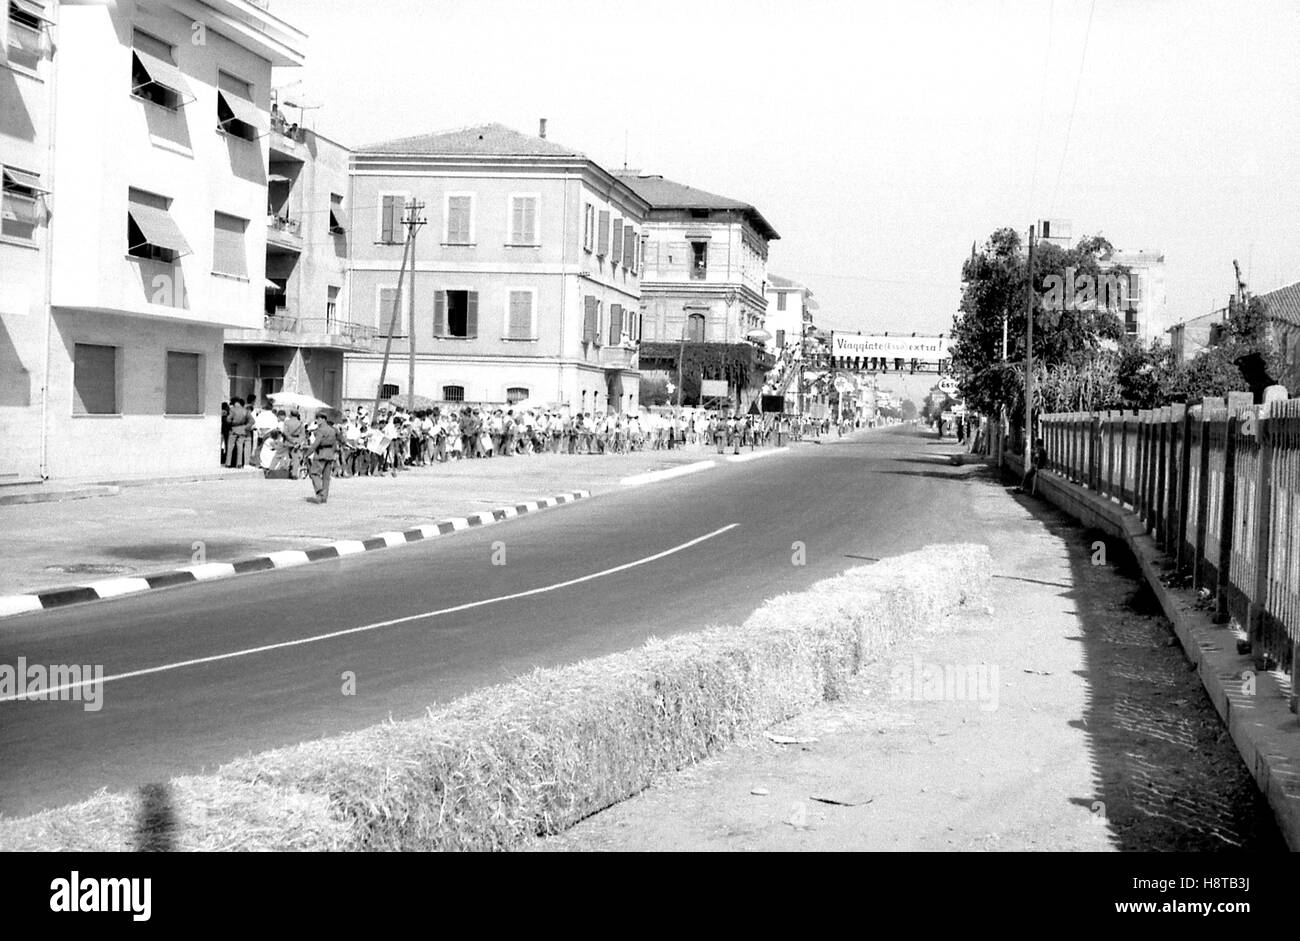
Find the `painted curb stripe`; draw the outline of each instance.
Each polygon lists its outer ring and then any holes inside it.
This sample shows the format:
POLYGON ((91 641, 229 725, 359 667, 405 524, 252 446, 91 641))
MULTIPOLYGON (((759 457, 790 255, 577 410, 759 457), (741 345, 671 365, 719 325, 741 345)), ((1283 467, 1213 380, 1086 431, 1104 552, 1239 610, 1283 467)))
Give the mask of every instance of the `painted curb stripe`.
POLYGON ((582 490, 481 512, 468 517, 448 519, 401 532, 390 531, 362 540, 342 540, 328 545, 302 550, 284 550, 231 563, 203 563, 168 572, 103 580, 88 585, 43 592, 0 596, 0 618, 175 586, 213 580, 238 574, 287 568, 402 545, 514 518, 532 511, 568 504, 590 496, 590 491, 582 490))
POLYGON ((124 577, 120 578, 98 581, 89 586, 94 590, 100 599, 115 597, 146 590, 150 587, 146 579, 139 577, 124 577))

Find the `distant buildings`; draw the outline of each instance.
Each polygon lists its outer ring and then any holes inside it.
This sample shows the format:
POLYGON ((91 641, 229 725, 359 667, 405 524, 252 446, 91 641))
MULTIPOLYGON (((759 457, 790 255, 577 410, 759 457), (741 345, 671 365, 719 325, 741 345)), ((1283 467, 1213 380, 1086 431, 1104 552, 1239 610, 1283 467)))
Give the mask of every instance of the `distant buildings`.
POLYGON ((770 336, 765 342, 767 350, 777 356, 790 345, 797 345, 800 341, 806 324, 811 324, 817 305, 812 290, 796 281, 774 274, 767 275, 765 329, 770 336))
POLYGON ((653 175, 625 174, 618 177, 650 205, 643 242, 644 270, 642 280, 644 326, 643 367, 673 375, 681 344, 717 344, 718 369, 712 379, 727 378, 737 405, 744 406, 757 392, 772 361, 765 353, 761 332, 765 328, 768 246, 780 237, 755 206, 653 175), (743 389, 726 372, 725 360, 739 356, 744 359, 749 381, 743 389))
POLYGON ((216 460, 223 386, 223 331, 262 326, 269 101, 272 66, 301 66, 304 36, 257 3, 241 0, 62 4, 9 0, 0 73, 0 164, 5 165, 0 255, 0 480, 178 474, 211 468, 216 460))
MULTIPOLYGON (((582 412, 634 410, 638 403, 637 349, 641 338, 641 236, 649 207, 644 197, 580 152, 545 139, 544 124, 535 138, 497 124, 394 140, 358 148, 351 165, 352 247, 350 289, 353 317, 377 328, 381 346, 389 332, 406 235, 401 216, 409 199, 422 203, 426 224, 416 237, 414 305, 407 285, 394 331, 393 355, 381 395, 401 400, 409 395, 408 350, 413 337, 416 354, 416 395, 434 403, 508 403, 526 399, 565 403, 582 412)), ((383 357, 376 351, 347 353, 345 398, 349 403, 371 401, 378 390, 383 357)))
POLYGON ((1123 321, 1126 335, 1147 347, 1157 340, 1163 340, 1170 325, 1165 279, 1165 258, 1162 252, 1141 250, 1133 251, 1117 250, 1101 259, 1102 271, 1111 271, 1120 267, 1128 269, 1128 287, 1127 304, 1119 313, 1123 321))
MULTIPOLYGON (((1287 388, 1294 397, 1300 389, 1300 281, 1254 296, 1262 302, 1268 321, 1267 328, 1269 340, 1280 356, 1279 375, 1273 377, 1287 388)), ((1168 328, 1170 346, 1179 362, 1189 362, 1199 353, 1220 343, 1228 321, 1227 306, 1212 313, 1189 319, 1168 328)))

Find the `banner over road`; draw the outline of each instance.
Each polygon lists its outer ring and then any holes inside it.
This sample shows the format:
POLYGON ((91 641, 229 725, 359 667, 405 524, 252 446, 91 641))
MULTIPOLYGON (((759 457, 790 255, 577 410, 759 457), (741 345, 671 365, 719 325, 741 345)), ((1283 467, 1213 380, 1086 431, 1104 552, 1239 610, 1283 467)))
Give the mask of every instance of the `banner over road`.
POLYGON ((933 336, 904 336, 870 335, 833 331, 832 336, 832 357, 872 357, 901 358, 907 360, 915 359, 925 362, 937 362, 950 358, 948 338, 933 336))

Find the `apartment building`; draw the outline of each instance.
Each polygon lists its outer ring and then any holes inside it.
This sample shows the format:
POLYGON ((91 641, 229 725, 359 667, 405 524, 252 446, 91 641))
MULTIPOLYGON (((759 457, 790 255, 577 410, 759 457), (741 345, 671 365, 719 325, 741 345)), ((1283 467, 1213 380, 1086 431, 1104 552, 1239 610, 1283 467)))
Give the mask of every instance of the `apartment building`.
MULTIPOLYGON (((5 379, 6 397, 27 404, 0 408, 3 434, 19 425, 25 441, 36 427, 36 448, 24 443, 3 469, 13 479, 184 474, 213 466, 218 452, 220 404, 227 392, 222 363, 225 328, 261 328, 265 279, 268 130, 272 66, 301 66, 304 35, 251 0, 178 0, 52 5, 21 2, 26 15, 43 14, 40 48, 47 77, 38 92, 0 92, 24 104, 20 113, 4 107, 4 162, 33 159, 44 143, 48 176, 41 175, 29 265, 46 272, 39 299, 28 297, 25 317, 10 313, 21 290, 5 287, 4 331, 23 380, 5 379)), ((4 82, 10 86, 29 81, 30 62, 6 63, 4 82)), ((9 50, 15 30, 11 12, 9 50)))
POLYGON ((345 146, 301 125, 293 101, 273 93, 270 118, 266 209, 266 233, 263 323, 257 328, 232 328, 225 331, 225 388, 228 396, 265 404, 271 394, 284 390, 306 394, 339 408, 342 404, 344 352, 370 350, 377 332, 373 323, 357 324, 349 317, 347 283, 352 223, 348 198, 350 151, 345 146))
POLYGON ((0 0, 0 277, 0 440, 0 482, 39 479, 42 465, 42 387, 44 383, 48 276, 48 251, 52 173, 50 164, 53 55, 55 32, 53 5, 29 0, 0 0))
POLYGON ((702 378, 728 378, 733 399, 742 407, 761 390, 764 377, 773 364, 758 333, 765 328, 768 245, 780 236, 753 205, 652 175, 626 172, 619 177, 651 206, 643 238, 642 312, 644 323, 643 367, 665 376, 675 376, 682 344, 709 345, 709 361, 716 361, 712 371, 706 363, 700 367, 702 378), (744 388, 732 380, 737 372, 737 358, 749 379, 744 388))
POLYGON ((806 325, 811 324, 817 305, 812 290, 796 281, 769 272, 767 276, 765 295, 766 305, 764 330, 770 335, 765 344, 768 351, 778 356, 789 346, 799 343, 806 325))
POLYGON ((584 412, 625 411, 638 406, 640 319, 640 235, 649 206, 633 190, 581 152, 546 139, 544 120, 536 137, 494 124, 394 140, 362 147, 353 155, 349 196, 353 228, 350 303, 354 319, 377 328, 375 351, 345 354, 345 401, 366 403, 378 396, 410 402, 409 357, 415 349, 415 404, 506 404, 526 399, 563 403, 584 412), (413 274, 403 285, 399 309, 397 290, 408 230, 404 223, 407 203, 418 203, 424 224, 415 235, 413 274), (391 334, 392 356, 381 387, 382 351, 391 334))
POLYGON ((1163 340, 1172 324, 1168 308, 1165 279, 1165 258, 1163 252, 1142 250, 1125 251, 1117 250, 1100 259, 1101 270, 1109 272, 1122 267, 1128 271, 1126 302, 1118 313, 1123 321, 1126 335, 1148 347, 1156 340, 1163 340))

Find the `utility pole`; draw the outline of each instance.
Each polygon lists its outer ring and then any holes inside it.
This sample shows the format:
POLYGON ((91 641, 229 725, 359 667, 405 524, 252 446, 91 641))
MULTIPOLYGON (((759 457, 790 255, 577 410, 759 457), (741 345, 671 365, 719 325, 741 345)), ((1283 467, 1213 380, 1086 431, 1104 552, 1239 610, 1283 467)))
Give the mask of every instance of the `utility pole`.
POLYGON ((397 286, 389 326, 376 396, 371 414, 372 422, 378 412, 390 357, 392 342, 400 314, 401 306, 403 277, 406 268, 407 260, 410 255, 411 244, 409 238, 405 244, 401 266, 399 272, 397 286))
POLYGON ((426 206, 425 202, 412 200, 406 204, 406 212, 404 221, 407 231, 407 242, 409 247, 410 267, 408 358, 408 411, 415 412, 415 373, 417 336, 415 299, 416 295, 416 239, 419 229, 427 223, 421 212, 426 206))
POLYGON ((1032 352, 1034 303, 1035 299, 1034 280, 1034 263, 1035 231, 1031 224, 1029 235, 1027 291, 1026 308, 1027 314, 1026 337, 1025 368, 1025 467, 1026 473, 1031 466, 1033 445, 1033 357, 1032 352))

